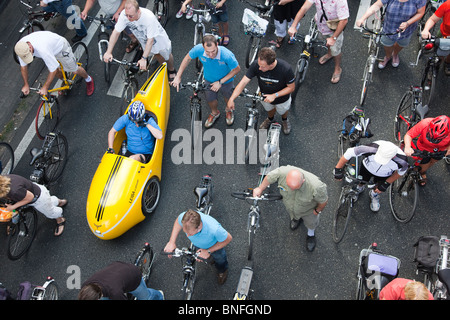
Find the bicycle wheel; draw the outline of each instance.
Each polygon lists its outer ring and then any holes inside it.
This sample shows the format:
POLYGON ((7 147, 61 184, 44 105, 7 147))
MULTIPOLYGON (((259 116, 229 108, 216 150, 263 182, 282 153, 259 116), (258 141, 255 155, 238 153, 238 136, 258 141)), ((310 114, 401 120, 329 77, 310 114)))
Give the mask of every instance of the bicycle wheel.
POLYGON ((142 211, 144 215, 147 215, 153 212, 156 208, 159 202, 160 196, 160 183, 157 177, 152 177, 146 184, 142 197, 142 211))
MULTIPOLYGON (((109 37, 110 36, 106 33, 100 33, 98 37, 98 38, 100 45, 100 54, 102 58, 105 52, 106 53, 108 45, 109 37)), ((104 77, 106 82, 109 84, 111 80, 111 63, 107 62, 109 63, 103 61, 104 73, 104 77)))
POLYGON ((339 160, 350 146, 350 144, 347 136, 341 133, 338 138, 338 147, 337 154, 339 160))
POLYGON ((169 1, 167 0, 158 0, 156 1, 155 1, 153 6, 153 10, 152 10, 155 15, 163 28, 166 26, 169 15, 169 1))
POLYGON ((250 36, 247 48, 245 62, 246 67, 249 68, 249 67, 255 60, 259 51, 261 42, 261 38, 253 36, 250 36))
POLYGON ((122 95, 122 102, 120 106, 120 116, 124 115, 127 111, 129 105, 134 98, 138 92, 139 88, 138 86, 138 82, 136 78, 130 78, 126 85, 125 86, 122 95))
POLYGON ((339 200, 338 206, 334 214, 332 230, 333 239, 336 244, 342 241, 343 238, 347 229, 350 218, 352 211, 352 205, 351 200, 344 187, 341 193, 339 200))
MULTIPOLYGON (((18 41, 23 37, 27 35, 36 31, 43 31, 44 29, 43 25, 40 23, 36 21, 32 21, 31 24, 26 27, 20 34, 18 41)), ((13 52, 12 52, 14 60, 17 64, 19 64, 19 60, 13 48, 13 52)))
POLYGON ((396 115, 394 121, 394 136, 395 140, 399 142, 403 141, 403 139, 406 133, 416 122, 421 119, 416 119, 416 114, 412 111, 413 99, 413 94, 409 89, 403 96, 398 106, 396 115))
POLYGON ((60 133, 55 135, 55 138, 48 151, 48 154, 46 158, 46 166, 44 170, 44 180, 46 184, 56 181, 61 175, 65 167, 67 161, 68 155, 68 145, 67 138, 60 133))
MULTIPOLYGON (((87 73, 88 69, 89 61, 89 56, 88 49, 85 43, 80 41, 74 44, 73 43, 72 49, 74 56, 78 65, 83 68, 87 73)), ((82 79, 82 77, 75 75, 73 78, 73 83, 79 83, 82 79)))
MULTIPOLYGON (((431 65, 431 60, 429 60, 426 67, 425 68, 422 78, 421 86, 423 90, 422 96, 422 100, 424 105, 428 105, 429 108, 431 104, 435 93, 436 83, 436 67, 433 65, 431 65)), ((432 59, 434 58, 429 58, 432 59)))
POLYGON ((294 106, 296 97, 300 86, 303 82, 309 65, 309 61, 305 58, 301 57, 297 64, 295 72, 295 88, 292 94, 292 103, 294 106))
POLYGON ((20 216, 19 222, 16 224, 10 224, 9 232, 8 237, 8 244, 7 255, 10 260, 16 260, 23 256, 29 249, 34 239, 36 233, 37 227, 37 221, 38 219, 36 211, 30 207, 25 209, 21 212, 19 212, 20 216))
POLYGON ((43 296, 38 300, 58 300, 59 298, 59 294, 58 287, 55 281, 54 280, 52 281, 48 281, 44 284, 43 289, 44 287, 44 292, 43 296))
POLYGON ((147 285, 148 285, 148 280, 151 272, 151 268, 154 260, 154 253, 152 248, 149 244, 145 244, 145 245, 139 252, 136 257, 134 264, 141 270, 142 276, 142 277, 147 285))
POLYGON ((48 132, 52 132, 55 130, 59 122, 60 116, 60 107, 58 99, 55 97, 52 103, 47 100, 42 100, 38 108, 35 120, 35 125, 36 133, 39 139, 43 140, 48 132))
POLYGON ((194 291, 195 281, 195 268, 194 268, 184 274, 184 278, 182 290, 182 299, 185 300, 191 300, 194 291))
POLYGON ((367 94, 368 87, 370 82, 372 73, 371 74, 372 64, 373 66, 372 60, 372 56, 369 56, 366 62, 366 63, 363 76, 363 84, 361 92, 360 101, 360 106, 362 106, 364 104, 367 94))
POLYGON ((258 122, 257 115, 249 112, 247 115, 247 121, 245 130, 244 143, 245 148, 244 153, 244 158, 245 164, 256 163, 257 159, 257 143, 258 135, 257 126, 258 122))
POLYGON ((201 107, 200 103, 195 101, 191 105, 191 118, 190 127, 191 141, 191 145, 192 149, 195 149, 195 147, 201 145, 202 129, 202 122, 201 107))
POLYGON ((418 184, 413 174, 409 171, 406 174, 395 181, 390 185, 388 191, 389 195, 389 199, 391 211, 395 219, 400 222, 405 223, 409 222, 413 217, 415 213, 418 201, 419 192, 418 188, 418 184))
POLYGON ((3 175, 7 175, 9 174, 13 171, 15 158, 14 157, 14 152, 12 148, 8 143, 4 142, 0 142, 0 174, 3 175))
POLYGON ((256 228, 254 227, 250 227, 248 231, 249 233, 248 244, 248 248, 247 257, 248 261, 251 261, 253 257, 254 237, 255 239, 256 228))
MULTIPOLYGON (((201 26, 196 26, 196 30, 194 36, 194 46, 198 44, 202 43, 204 34, 204 28, 201 26)), ((202 67, 202 63, 200 62, 199 58, 196 58, 195 61, 195 65, 198 72, 200 72, 202 67)))

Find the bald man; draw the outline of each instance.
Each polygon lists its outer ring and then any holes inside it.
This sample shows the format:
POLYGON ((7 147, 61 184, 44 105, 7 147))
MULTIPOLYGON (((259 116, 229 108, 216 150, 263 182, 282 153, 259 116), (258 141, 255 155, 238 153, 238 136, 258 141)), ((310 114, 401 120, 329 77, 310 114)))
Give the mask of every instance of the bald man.
POLYGON ((326 184, 321 181, 318 177, 311 173, 297 167, 288 165, 280 167, 272 171, 265 177, 260 185, 253 190, 253 196, 259 197, 270 184, 277 183, 280 193, 283 197, 283 202, 291 218, 290 227, 293 230, 297 229, 302 219, 308 231, 306 242, 306 246, 308 251, 312 252, 316 245, 315 230, 319 223, 320 212, 325 208, 328 198, 326 184))

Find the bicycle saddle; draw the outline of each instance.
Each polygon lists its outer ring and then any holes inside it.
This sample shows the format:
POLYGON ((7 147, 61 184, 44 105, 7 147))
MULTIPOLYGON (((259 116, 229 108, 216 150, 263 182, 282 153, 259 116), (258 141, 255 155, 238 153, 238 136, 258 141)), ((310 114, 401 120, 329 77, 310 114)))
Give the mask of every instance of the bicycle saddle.
POLYGON ((197 198, 197 207, 201 207, 200 206, 204 197, 208 192, 208 189, 205 187, 195 187, 194 192, 197 198))
POLYGON ((443 269, 438 272, 438 277, 440 281, 444 284, 445 284, 446 288, 447 288, 447 292, 450 292, 450 269, 443 269))
POLYGON ((30 165, 33 165, 35 161, 39 158, 43 156, 44 152, 44 150, 43 149, 33 148, 30 151, 31 156, 32 154, 32 159, 30 163, 30 165))

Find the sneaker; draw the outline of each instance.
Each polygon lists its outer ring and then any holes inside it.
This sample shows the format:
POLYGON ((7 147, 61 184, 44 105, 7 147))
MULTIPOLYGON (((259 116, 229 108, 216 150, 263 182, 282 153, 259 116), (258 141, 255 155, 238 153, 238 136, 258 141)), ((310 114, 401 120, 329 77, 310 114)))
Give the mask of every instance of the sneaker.
POLYGON ((262 129, 267 129, 269 128, 271 123, 273 123, 273 120, 271 120, 268 118, 266 118, 262 123, 259 128, 262 129))
POLYGON ((182 17, 184 13, 183 12, 181 9, 177 12, 176 17, 177 19, 178 17, 178 19, 182 17))
POLYGON ((227 279, 228 271, 228 269, 223 272, 224 273, 219 273, 218 276, 218 281, 219 285, 223 285, 227 279))
POLYGON ((234 122, 234 111, 227 111, 226 114, 226 121, 227 125, 231 126, 234 122))
POLYGON ((284 134, 287 135, 290 133, 291 129, 291 125, 289 119, 287 119, 282 121, 282 129, 284 134))
POLYGON ((379 62, 378 67, 380 69, 384 69, 389 61, 390 61, 391 58, 388 58, 386 56, 382 62, 379 62))
POLYGON ((392 65, 395 69, 396 68, 399 66, 399 56, 397 55, 393 55, 392 60, 392 65))
POLYGON ((186 19, 191 19, 194 13, 194 11, 192 9, 191 7, 190 10, 189 8, 186 14, 186 19))
POLYGON ((94 82, 91 76, 91 81, 87 82, 86 83, 86 92, 88 96, 91 96, 93 94, 95 89, 94 82))
POLYGON ((210 128, 215 122, 219 117, 220 116, 220 112, 216 115, 214 115, 211 113, 208 118, 205 122, 205 126, 206 128, 210 128))
POLYGON ((380 201, 379 197, 380 197, 378 193, 373 192, 373 190, 372 189, 369 193, 370 199, 371 197, 370 209, 374 212, 378 212, 380 209, 380 201))

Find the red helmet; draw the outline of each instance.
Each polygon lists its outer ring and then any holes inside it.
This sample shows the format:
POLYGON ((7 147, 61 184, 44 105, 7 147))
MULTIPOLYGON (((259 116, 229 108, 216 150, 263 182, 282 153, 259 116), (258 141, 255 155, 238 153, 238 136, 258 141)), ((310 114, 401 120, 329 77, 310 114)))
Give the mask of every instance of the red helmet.
POLYGON ((436 144, 449 135, 450 131, 450 124, 449 117, 445 116, 444 114, 433 119, 429 124, 426 136, 427 140, 434 144, 436 144))

